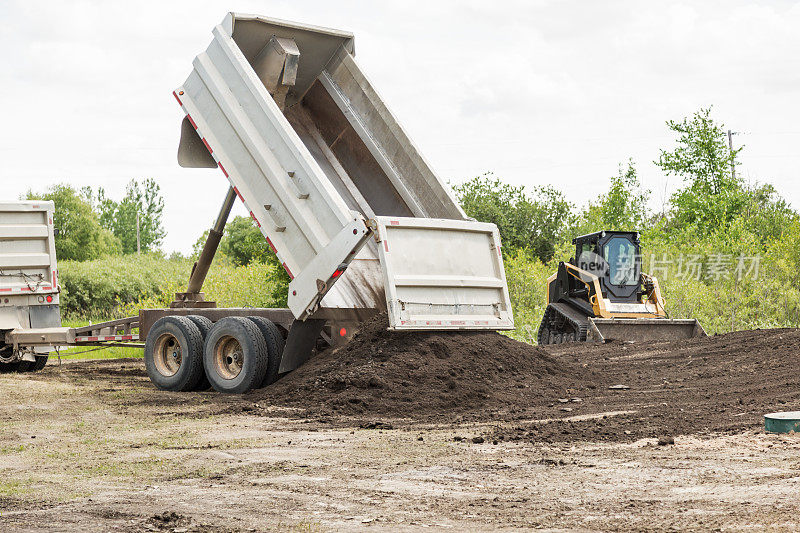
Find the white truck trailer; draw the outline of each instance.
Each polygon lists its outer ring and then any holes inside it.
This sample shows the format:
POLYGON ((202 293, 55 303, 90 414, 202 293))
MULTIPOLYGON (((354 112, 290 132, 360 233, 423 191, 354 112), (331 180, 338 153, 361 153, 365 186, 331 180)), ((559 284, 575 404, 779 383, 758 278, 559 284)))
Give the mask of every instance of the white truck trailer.
POLYGON ((77 328, 62 327, 60 315, 60 289, 55 244, 54 205, 52 201, 37 201, 0 202, 0 372, 21 372, 38 371, 46 365, 49 354, 59 346, 76 346, 127 345, 138 346, 138 317, 130 317, 77 328))
POLYGON ((391 330, 512 330, 513 318, 503 267, 500 238, 496 226, 469 219, 405 133, 355 61, 354 36, 348 32, 230 12, 214 29, 211 45, 194 59, 192 73, 173 93, 183 115, 178 160, 183 167, 218 167, 231 186, 218 218, 193 272, 186 293, 178 293, 171 309, 139 311, 140 337, 146 338, 145 361, 152 382, 168 390, 187 390, 207 385, 203 377, 218 391, 241 392, 270 382, 301 364, 321 342, 332 344, 346 340, 364 317, 386 310, 391 330), (220 309, 204 299, 201 288, 231 208, 238 196, 291 278, 287 310, 253 309, 220 309))
POLYGON ((7 335, 12 332, 31 332, 61 326, 59 310, 59 298, 56 255, 54 242, 53 203, 48 201, 0 202, 0 371, 33 371, 41 369, 46 364, 51 347, 41 344, 21 346, 7 335))

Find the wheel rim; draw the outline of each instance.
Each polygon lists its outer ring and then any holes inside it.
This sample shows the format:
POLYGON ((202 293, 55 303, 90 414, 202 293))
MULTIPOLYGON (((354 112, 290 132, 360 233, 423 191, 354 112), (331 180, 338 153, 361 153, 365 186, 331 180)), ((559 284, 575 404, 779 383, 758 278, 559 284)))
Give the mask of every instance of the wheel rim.
POLYGON ((234 337, 226 336, 219 339, 214 348, 214 365, 218 375, 222 378, 228 380, 234 379, 239 375, 242 370, 244 360, 244 356, 242 348, 239 342, 234 337))
POLYGON ((182 361, 182 355, 181 346, 177 338, 173 334, 165 333, 157 339, 154 352, 154 361, 157 371, 165 376, 174 376, 180 368, 182 361))

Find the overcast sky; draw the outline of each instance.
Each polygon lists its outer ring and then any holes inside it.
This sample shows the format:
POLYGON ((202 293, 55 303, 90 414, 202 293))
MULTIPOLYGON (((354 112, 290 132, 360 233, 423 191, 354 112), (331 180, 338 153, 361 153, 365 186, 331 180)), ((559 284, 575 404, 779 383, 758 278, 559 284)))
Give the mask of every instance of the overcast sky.
POLYGON ((166 200, 164 250, 187 252, 215 216, 228 185, 218 170, 181 169, 175 160, 182 114, 170 92, 188 76, 192 59, 209 45, 212 29, 230 11, 253 13, 352 31, 355 35, 357 60, 440 177, 456 183, 488 171, 513 184, 557 186, 577 205, 602 194, 621 161, 633 158, 656 207, 680 183, 665 177, 651 162, 674 140, 663 123, 713 104, 715 117, 740 134, 734 137, 736 145, 745 144, 740 171, 750 180, 771 183, 797 208, 800 201, 800 4, 788 1, 485 1, 226 1, 0 1, 1 98, 3 111, 0 144, 2 199, 16 199, 28 189, 41 191, 56 182, 104 187, 111 197, 121 197, 130 178, 156 177, 166 200))

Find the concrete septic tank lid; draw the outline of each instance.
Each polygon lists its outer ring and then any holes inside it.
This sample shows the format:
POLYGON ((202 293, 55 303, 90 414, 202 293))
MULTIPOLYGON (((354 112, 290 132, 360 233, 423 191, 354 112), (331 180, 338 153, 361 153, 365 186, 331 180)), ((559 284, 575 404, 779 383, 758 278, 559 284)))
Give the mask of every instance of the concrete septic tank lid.
POLYGON ((765 429, 767 432, 780 433, 789 433, 793 431, 799 433, 800 433, 800 411, 796 411, 792 412, 779 412, 767 414, 765 416, 765 429))

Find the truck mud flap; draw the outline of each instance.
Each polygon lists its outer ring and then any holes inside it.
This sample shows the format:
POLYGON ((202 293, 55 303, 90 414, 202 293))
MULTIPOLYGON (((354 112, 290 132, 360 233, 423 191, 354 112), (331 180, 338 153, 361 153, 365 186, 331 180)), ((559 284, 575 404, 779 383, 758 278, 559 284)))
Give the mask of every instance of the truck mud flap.
POLYGON ((281 374, 294 370, 307 361, 311 356, 326 320, 320 319, 308 319, 304 321, 295 320, 290 329, 286 341, 278 372, 281 374))
POLYGON ((664 319, 652 318, 612 319, 589 318, 588 340, 598 342, 613 341, 634 342, 663 341, 674 341, 707 336, 699 322, 695 319, 664 319))

